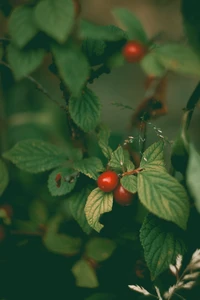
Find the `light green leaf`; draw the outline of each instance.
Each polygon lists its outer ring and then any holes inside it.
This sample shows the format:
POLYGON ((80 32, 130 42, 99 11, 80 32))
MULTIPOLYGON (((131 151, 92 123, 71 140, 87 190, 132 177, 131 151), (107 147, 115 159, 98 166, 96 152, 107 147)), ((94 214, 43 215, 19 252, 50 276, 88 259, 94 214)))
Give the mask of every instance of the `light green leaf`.
POLYGON ((2 195, 8 185, 9 181, 9 176, 6 164, 0 159, 0 196, 2 195))
POLYGON ((81 239, 79 238, 75 238, 64 234, 58 233, 59 227, 61 223, 63 220, 61 216, 60 215, 56 215, 55 217, 51 219, 48 225, 46 234, 45 235, 43 239, 43 242, 47 249, 52 252, 65 255, 73 255, 77 254, 80 250, 81 246, 81 239))
POLYGON ((74 189, 76 182, 76 175, 77 175, 75 171, 71 169, 65 167, 61 167, 53 171, 50 175, 48 181, 48 188, 52 196, 61 196, 69 193, 74 189), (56 177, 59 173, 61 175, 61 179, 59 185, 56 181, 56 177))
POLYGON ((64 43, 71 32, 73 27, 74 21, 74 5, 72 0, 43 0, 38 3, 35 9, 35 19, 39 28, 43 31, 48 35, 60 43, 64 43))
POLYGON ((126 169, 127 171, 131 171, 135 169, 135 166, 132 161, 128 160, 127 159, 126 165, 126 169))
POLYGON ((140 238, 142 245, 144 249, 144 255, 149 269, 154 279, 164 271, 168 269, 170 264, 174 264, 176 260, 177 254, 183 255, 186 249, 184 242, 180 236, 180 233, 174 225, 160 219, 150 214, 145 218, 140 233, 140 238))
POLYGON ((196 207, 198 211, 199 213, 200 211, 200 196, 199 187, 200 169, 200 156, 198 152, 196 150, 193 145, 190 145, 189 158, 188 166, 186 176, 187 183, 191 193, 194 198, 196 207))
POLYGON ((15 43, 17 47, 22 48, 36 35, 38 31, 34 18, 33 13, 33 9, 32 7, 24 6, 23 5, 14 9, 10 17, 9 23, 8 26, 9 33, 11 37, 13 42, 15 43))
POLYGON ((168 174, 167 172, 163 172, 154 170, 150 170, 146 171, 143 171, 137 175, 137 185, 139 198, 143 205, 151 212, 157 216, 166 220, 173 222, 183 229, 186 229, 189 215, 189 204, 187 195, 185 190, 181 184, 173 177, 168 174))
POLYGON ((101 223, 99 223, 100 216, 104 213, 109 212, 112 210, 113 202, 113 194, 111 193, 104 193, 101 189, 97 188, 92 191, 88 197, 85 208, 85 212, 88 223, 92 228, 98 232, 104 227, 101 223))
POLYGON ((110 159, 111 158, 112 150, 109 146, 109 143, 110 131, 105 125, 101 125, 101 126, 97 135, 98 141, 98 143, 102 151, 102 152, 106 158, 110 159))
POLYGON ((97 288, 99 284, 98 281, 95 271, 93 269, 86 260, 80 259, 82 260, 77 261, 73 267, 72 268, 72 272, 76 279, 76 284, 78 287, 91 288, 97 288))
POLYGON ((69 111, 71 116, 74 121, 83 131, 88 132, 93 131, 97 125, 99 121, 101 109, 101 106, 98 98, 94 93, 93 91, 87 88, 83 91, 82 95, 76 98, 75 97, 71 97, 69 101, 69 111))
POLYGON ((151 169, 156 169, 162 171, 166 170, 165 169, 164 154, 164 142, 161 140, 153 144, 149 147, 146 150, 143 154, 140 165, 140 168, 151 169))
POLYGON ((121 39, 127 38, 127 36, 125 32, 121 29, 120 28, 113 25, 109 25, 105 26, 101 25, 97 25, 88 21, 84 20, 81 20, 80 29, 80 36, 82 39, 89 38, 97 40, 112 41, 117 41, 121 39))
POLYGON ((82 160, 74 162, 73 167, 74 169, 78 171, 95 180, 97 179, 99 175, 98 173, 103 171, 104 169, 104 167, 100 159, 95 157, 89 157, 91 158, 86 158, 82 160))
POLYGON ((163 66, 159 60, 157 53, 153 52, 151 52, 146 55, 145 56, 140 62, 140 64, 145 73, 148 75, 160 77, 162 77, 166 71, 165 67, 163 66))
POLYGON ((27 139, 23 141, 18 142, 12 149, 4 153, 3 157, 9 160, 13 163, 19 168, 31 173, 38 173, 46 171, 51 169, 57 167, 66 161, 67 158, 65 153, 59 148, 54 145, 38 140, 27 139))
POLYGON ((118 172, 122 171, 124 166, 125 160, 123 148, 120 145, 113 153, 112 151, 111 158, 111 159, 108 164, 112 169, 118 172))
POLYGON ((68 202, 69 200, 69 206, 71 213, 74 218, 78 223, 85 233, 90 234, 92 230, 87 221, 84 210, 85 205, 88 197, 91 191, 89 189, 85 188, 80 191, 76 193, 73 193, 73 194, 70 198, 66 200, 68 202))
POLYGON ((116 243, 113 241, 109 239, 103 238, 92 238, 94 239, 90 239, 88 243, 86 245, 85 252, 87 256, 88 257, 93 259, 98 262, 101 262, 109 258, 112 254, 116 248, 116 243))
POLYGON ((89 64, 86 57, 85 56, 81 51, 81 50, 77 45, 72 43, 69 43, 65 46, 55 45, 55 43, 52 47, 53 55, 54 55, 56 64, 58 68, 60 74, 64 82, 67 86, 72 94, 72 96, 76 96, 75 97, 79 95, 86 82, 88 78, 90 73, 90 69, 89 64))
POLYGON ((43 202, 38 200, 35 200, 31 202, 29 209, 29 213, 30 221, 37 225, 44 224, 45 224, 48 218, 48 212, 47 208, 43 202))
POLYGON ((8 59, 8 61, 13 71, 16 80, 19 80, 28 75, 37 69, 41 64, 43 60, 45 53, 44 49, 39 49, 21 50, 17 48, 12 44, 10 44, 7 49, 8 59))
POLYGON ((113 10, 113 15, 114 15, 116 19, 120 20, 127 30, 129 40, 136 40, 146 43, 148 42, 148 38, 140 21, 132 12, 124 8, 117 8, 113 10))
POLYGON ((158 56, 160 63, 168 70, 174 71, 174 72, 186 75, 193 75, 199 77, 200 75, 200 59, 196 53, 190 48, 186 46, 179 44, 165 44, 155 49, 156 52, 158 56))
POLYGON ((126 175, 128 176, 123 176, 120 181, 123 187, 130 192, 134 194, 135 193, 137 192, 137 177, 133 175, 126 175))

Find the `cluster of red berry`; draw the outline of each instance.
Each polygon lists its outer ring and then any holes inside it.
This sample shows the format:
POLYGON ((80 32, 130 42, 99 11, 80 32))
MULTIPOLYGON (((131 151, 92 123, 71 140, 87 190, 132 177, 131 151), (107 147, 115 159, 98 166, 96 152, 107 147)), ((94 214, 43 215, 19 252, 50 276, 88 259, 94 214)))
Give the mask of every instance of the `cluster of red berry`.
POLYGON ((130 205, 133 201, 135 196, 136 195, 131 193, 125 189, 124 188, 119 181, 119 177, 116 172, 108 170, 100 175, 98 178, 97 182, 98 186, 102 191, 107 192, 111 192, 113 191, 114 200, 119 204, 123 206, 125 206, 130 205))

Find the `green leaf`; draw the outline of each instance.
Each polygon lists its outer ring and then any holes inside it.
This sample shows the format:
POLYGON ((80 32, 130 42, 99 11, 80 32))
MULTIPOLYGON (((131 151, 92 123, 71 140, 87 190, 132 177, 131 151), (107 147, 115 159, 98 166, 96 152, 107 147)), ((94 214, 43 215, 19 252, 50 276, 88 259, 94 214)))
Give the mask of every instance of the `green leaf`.
POLYGON ((173 177, 166 172, 164 172, 153 170, 142 171, 142 172, 138 174, 137 178, 137 185, 139 198, 143 205, 151 212, 157 216, 166 220, 173 222, 183 229, 186 229, 189 215, 189 204, 187 195, 185 190, 181 184, 173 177))
POLYGON ((75 238, 64 234, 58 233, 60 224, 63 220, 61 216, 60 215, 56 215, 55 217, 50 220, 49 225, 48 223, 47 231, 43 239, 43 242, 49 251, 60 254, 67 255, 73 255, 77 254, 80 250, 81 244, 81 239, 79 238, 75 238))
POLYGON ((45 53, 44 49, 37 49, 21 50, 17 48, 12 44, 10 44, 7 49, 8 59, 8 61, 13 71, 16 80, 19 80, 28 75, 37 69, 41 64, 43 60, 45 53))
POLYGON ((96 127, 99 121, 101 109, 101 106, 98 98, 94 93, 93 91, 87 88, 83 91, 82 95, 76 98, 75 97, 71 97, 69 101, 69 111, 71 116, 74 121, 84 132, 88 132, 93 131, 96 127))
POLYGON ((84 210, 85 205, 88 197, 91 191, 89 189, 85 188, 80 191, 76 193, 75 193, 68 199, 65 201, 69 201, 69 207, 72 215, 86 234, 90 234, 92 230, 87 221, 84 210))
POLYGON ((47 208, 43 202, 38 200, 33 200, 30 205, 29 210, 30 221, 37 225, 44 224, 45 224, 48 218, 48 212, 47 208))
POLYGON ((24 6, 23 5, 14 9, 10 17, 9 23, 8 25, 9 33, 11 37, 13 42, 15 43, 17 47, 22 48, 37 34, 38 30, 34 20, 33 12, 33 8, 32 7, 24 6))
POLYGON ((168 70, 169 70, 185 75, 189 75, 200 76, 200 59, 194 51, 190 48, 183 45, 177 44, 165 44, 155 49, 156 52, 158 56, 160 63, 168 70))
POLYGON ((108 164, 112 169, 118 172, 119 170, 119 172, 123 170, 125 160, 123 148, 120 145, 111 155, 111 159, 108 164))
POLYGON ((110 57, 109 57, 107 62, 106 63, 107 66, 111 68, 118 67, 120 67, 124 65, 125 61, 125 59, 122 53, 120 52, 118 52, 114 54, 110 57))
POLYGON ((101 40, 91 39, 88 38, 84 40, 82 44, 82 49, 83 53, 87 56, 87 58, 92 66, 98 65, 104 62, 105 59, 104 54, 106 48, 106 44, 105 41, 101 40))
POLYGON ((160 219, 150 214, 145 218, 140 233, 140 238, 142 245, 144 249, 144 255, 149 269, 154 279, 164 271, 168 269, 170 264, 174 264, 176 260, 177 254, 183 255, 186 251, 184 242, 180 236, 180 233, 174 225, 160 219))
POLYGON ((43 31, 48 35, 60 43, 64 43, 71 32, 73 27, 74 21, 74 5, 72 0, 43 0, 38 3, 35 9, 35 19, 39 28, 43 31))
POLYGON ((102 152, 106 158, 110 159, 111 158, 112 150, 109 146, 109 143, 110 131, 105 125, 101 125, 101 126, 97 135, 98 141, 98 143, 102 151, 102 152))
POLYGON ((181 131, 178 135, 172 146, 171 155, 171 161, 172 165, 176 171, 181 172, 185 177, 185 175, 187 168, 189 158, 189 154, 187 149, 186 148, 184 140, 184 136, 185 137, 187 141, 187 132, 185 132, 181 130, 181 131))
POLYGON ((34 232, 34 233, 38 231, 38 225, 36 223, 29 221, 22 220, 16 219, 15 218, 14 223, 15 229, 16 227, 19 231, 28 232, 34 232))
POLYGON ((101 262, 109 258, 113 253, 116 248, 116 243, 113 241, 109 239, 103 238, 94 238, 90 240, 89 241, 86 245, 85 252, 86 256, 93 259, 98 262, 101 262))
POLYGON ((145 168, 145 170, 150 169, 161 171, 167 170, 165 169, 164 154, 164 142, 161 140, 153 144, 149 147, 146 150, 143 154, 140 165, 140 168, 145 168))
POLYGON ((128 10, 124 8, 117 8, 113 10, 113 15, 114 15, 116 19, 120 20, 125 27, 126 27, 128 35, 128 39, 131 40, 136 40, 146 43, 148 42, 148 38, 141 23, 137 17, 131 12, 128 10))
POLYGON ((134 194, 135 193, 137 192, 137 177, 133 175, 126 175, 128 176, 123 176, 120 181, 123 187, 130 192, 134 194))
POLYGON ((126 169, 127 171, 131 171, 135 169, 135 166, 132 161, 128 160, 126 163, 126 169))
POLYGON ((145 57, 141 60, 140 64, 145 73, 148 75, 160 77, 162 77, 166 71, 165 67, 163 66, 159 60, 157 53, 151 52, 149 54, 145 55, 145 57))
POLYGON ((76 182, 76 172, 74 172, 74 170, 64 167, 62 167, 53 171, 50 175, 48 181, 48 188, 52 196, 61 196, 69 193, 74 189, 76 182), (56 177, 59 173, 61 177, 59 184, 56 181, 56 177))
POLYGON ((73 167, 74 169, 78 171, 95 180, 97 179, 99 175, 98 173, 103 171, 104 169, 104 167, 100 159, 95 157, 89 157, 91 158, 86 158, 82 160, 74 162, 73 167))
POLYGON ((95 271, 93 269, 86 260, 80 259, 82 260, 77 261, 73 267, 72 268, 72 272, 76 279, 76 284, 78 287, 93 288, 97 288, 99 284, 98 281, 95 271))
POLYGON ((101 25, 97 25, 88 21, 84 20, 81 20, 80 29, 80 37, 83 39, 88 38, 97 40, 112 41, 117 41, 122 39, 127 38, 127 36, 125 32, 121 29, 120 28, 113 25, 109 25, 105 26, 101 25))
POLYGON ((92 228, 98 232, 104 227, 99 221, 100 216, 104 213, 109 212, 112 210, 113 202, 113 194, 111 193, 105 193, 98 188, 97 188, 92 191, 88 197, 85 208, 85 212, 88 223, 92 228))
POLYGON ((189 158, 188 166, 186 176, 187 184, 193 197, 194 197, 196 207, 198 211, 199 213, 200 211, 200 200, 199 185, 200 167, 200 156, 198 152, 196 150, 193 145, 190 145, 189 158))
POLYGON ((55 45, 55 43, 52 47, 53 55, 54 55, 56 64, 58 68, 60 74, 64 82, 67 86, 72 94, 72 96, 78 96, 80 92, 84 86, 88 78, 90 73, 90 69, 89 64, 86 57, 85 56, 81 51, 81 50, 77 45, 72 43, 69 43, 65 46, 55 45))
POLYGON ((28 139, 23 141, 18 142, 12 149, 4 153, 3 157, 9 160, 13 163, 19 168, 31 173, 38 173, 46 171, 51 169, 57 167, 66 161, 67 158, 65 153, 60 149, 54 145, 38 140, 32 140, 28 139))
POLYGON ((9 181, 9 176, 7 168, 5 163, 0 159, 0 196, 1 196, 8 185, 9 181))

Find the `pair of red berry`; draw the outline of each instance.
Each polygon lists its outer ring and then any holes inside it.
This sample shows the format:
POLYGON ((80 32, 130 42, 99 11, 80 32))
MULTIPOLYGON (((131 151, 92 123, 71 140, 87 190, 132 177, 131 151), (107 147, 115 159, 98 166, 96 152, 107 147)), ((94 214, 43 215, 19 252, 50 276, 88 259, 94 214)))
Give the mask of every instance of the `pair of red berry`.
POLYGON ((140 42, 138 41, 130 41, 126 43, 122 51, 123 55, 127 62, 131 63, 138 62, 146 55, 148 50, 147 47, 140 42))
POLYGON ((125 189, 124 188, 119 182, 119 178, 117 174, 113 171, 106 171, 99 176, 97 182, 98 186, 102 191, 107 192, 112 192, 113 190, 114 199, 117 203, 123 206, 130 205, 132 202, 134 198, 134 194, 131 193, 125 189))

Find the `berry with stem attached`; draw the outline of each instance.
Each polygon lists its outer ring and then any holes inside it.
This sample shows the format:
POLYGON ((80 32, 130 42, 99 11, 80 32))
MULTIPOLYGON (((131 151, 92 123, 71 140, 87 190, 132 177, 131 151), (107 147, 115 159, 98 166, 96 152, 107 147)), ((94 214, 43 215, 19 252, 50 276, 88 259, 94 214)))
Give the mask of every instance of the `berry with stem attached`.
POLYGON ((98 186, 102 191, 106 192, 110 192, 114 190, 117 187, 119 180, 117 173, 116 173, 113 171, 107 171, 103 173, 98 177, 98 178, 97 182, 98 186))

